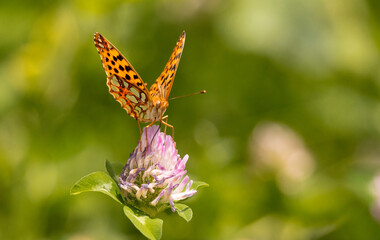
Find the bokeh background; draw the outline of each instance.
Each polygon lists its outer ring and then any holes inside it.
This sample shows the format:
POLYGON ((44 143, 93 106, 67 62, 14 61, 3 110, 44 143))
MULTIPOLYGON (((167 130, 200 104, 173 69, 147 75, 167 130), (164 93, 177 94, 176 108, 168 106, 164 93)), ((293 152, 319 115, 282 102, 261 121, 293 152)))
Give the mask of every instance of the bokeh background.
POLYGON ((380 2, 376 0, 238 0, 121 1, 117 0, 28 1, 14 0, 0 3, 0 239, 139 239, 143 238, 124 215, 120 205, 104 195, 93 193, 69 196, 70 187, 81 177, 91 172, 103 170, 105 160, 125 162, 139 140, 139 131, 135 120, 128 116, 108 92, 106 77, 93 42, 93 32, 101 32, 128 58, 140 75, 150 85, 159 76, 181 32, 185 29, 188 37, 171 96, 178 96, 206 89, 208 94, 171 101, 168 110, 169 122, 176 127, 175 138, 181 156, 189 153, 188 172, 193 179, 208 182, 210 187, 202 190, 186 203, 192 207, 194 215, 190 224, 170 212, 160 215, 164 220, 163 239, 380 239, 380 176, 380 131, 380 2))

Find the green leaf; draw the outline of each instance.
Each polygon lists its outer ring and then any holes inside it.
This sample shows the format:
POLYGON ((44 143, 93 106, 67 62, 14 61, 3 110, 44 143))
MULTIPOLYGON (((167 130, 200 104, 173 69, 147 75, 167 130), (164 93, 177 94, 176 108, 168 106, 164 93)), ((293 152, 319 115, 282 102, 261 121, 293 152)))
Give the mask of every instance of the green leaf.
POLYGON ((111 164, 108 160, 106 160, 105 164, 107 172, 108 172, 109 176, 117 182, 115 173, 113 168, 111 164))
POLYGON ((106 164, 106 169, 108 173, 117 184, 119 182, 118 179, 118 178, 123 168, 123 167, 122 163, 118 162, 114 162, 112 163, 107 160, 106 161, 105 166, 106 164))
POLYGON ((209 184, 201 181, 193 181, 193 183, 191 187, 191 189, 197 190, 199 188, 209 187, 209 184))
POLYGON ((175 203, 174 205, 177 213, 178 213, 178 215, 185 219, 188 222, 192 219, 193 213, 192 209, 188 206, 184 204, 179 203, 175 203))
POLYGON ((145 236, 150 239, 160 239, 162 235, 162 228, 163 220, 162 220, 158 218, 154 218, 150 217, 142 212, 132 207, 126 206, 125 205, 123 209, 125 214, 139 231, 145 236))
POLYGON ((79 194, 83 192, 88 192, 92 191, 99 192, 103 193, 109 196, 121 204, 123 203, 123 197, 122 199, 120 188, 118 187, 116 183, 109 175, 104 172, 95 172, 85 176, 75 183, 71 190, 71 195, 75 195, 79 194))
POLYGON ((121 173, 125 164, 124 164, 120 162, 112 162, 111 164, 117 176, 119 176, 121 173))

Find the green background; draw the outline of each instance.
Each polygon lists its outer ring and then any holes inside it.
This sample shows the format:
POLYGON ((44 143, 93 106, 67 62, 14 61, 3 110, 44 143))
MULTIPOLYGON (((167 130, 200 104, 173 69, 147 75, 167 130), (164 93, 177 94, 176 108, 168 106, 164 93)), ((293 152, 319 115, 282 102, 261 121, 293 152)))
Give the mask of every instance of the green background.
MULTIPOLYGON (((380 226, 375 217, 380 211, 375 209, 376 195, 373 180, 380 170, 380 3, 375 0, 310 0, 238 0, 120 1, 115 0, 31 1, 2 1, 0 10, 0 239, 142 239, 141 235, 123 214, 121 206, 104 195, 93 193, 69 196, 70 187, 81 177, 91 172, 103 170, 105 160, 125 162, 139 139, 138 125, 107 92, 106 77, 93 42, 93 32, 99 32, 111 41, 128 59, 146 83, 152 84, 164 67, 179 36, 184 29, 187 34, 186 43, 170 97, 179 96, 206 89, 206 94, 171 101, 167 111, 169 122, 175 126, 175 140, 181 156, 190 155, 187 167, 190 178, 211 184, 185 203, 192 207, 194 215, 190 223, 169 212, 161 215, 164 220, 163 239, 380 239, 380 226)), ((380 188, 377 194, 380 202, 380 188)))

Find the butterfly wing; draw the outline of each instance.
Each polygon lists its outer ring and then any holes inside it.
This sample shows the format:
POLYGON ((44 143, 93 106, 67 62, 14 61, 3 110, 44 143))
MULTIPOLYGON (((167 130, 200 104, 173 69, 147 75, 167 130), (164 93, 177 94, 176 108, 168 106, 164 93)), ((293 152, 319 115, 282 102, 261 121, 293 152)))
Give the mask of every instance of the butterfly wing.
POLYGON ((176 45, 163 71, 156 81, 151 87, 150 89, 150 93, 152 97, 159 96, 167 100, 169 96, 173 83, 174 79, 184 47, 186 35, 184 31, 183 32, 180 37, 176 44, 176 45))
POLYGON ((95 45, 101 58, 103 66, 107 75, 107 84, 109 91, 127 112, 131 116, 140 121, 144 122, 151 121, 147 117, 146 113, 150 105, 152 99, 149 92, 144 83, 132 66, 114 46, 105 38, 100 33, 95 33, 94 38, 95 45))

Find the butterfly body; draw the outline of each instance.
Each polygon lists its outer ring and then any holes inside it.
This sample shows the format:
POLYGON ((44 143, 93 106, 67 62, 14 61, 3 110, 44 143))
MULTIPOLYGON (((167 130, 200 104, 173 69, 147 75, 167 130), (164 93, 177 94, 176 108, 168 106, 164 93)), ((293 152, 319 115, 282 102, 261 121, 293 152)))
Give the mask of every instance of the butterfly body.
POLYGON ((160 121, 162 118, 168 106, 169 105, 167 100, 160 97, 153 97, 152 102, 153 102, 153 106, 150 108, 148 108, 148 110, 146 114, 146 119, 149 121, 141 121, 144 122, 153 122, 160 121))
POLYGON ((101 58, 103 66, 107 75, 107 84, 110 93, 121 105, 127 112, 127 113, 138 121, 145 123, 151 122, 152 123, 159 121, 170 127, 173 127, 162 120, 165 112, 169 104, 168 99, 182 53, 185 41, 185 32, 183 32, 180 37, 163 71, 148 91, 145 84, 131 65, 123 55, 105 38, 100 33, 95 33, 94 38, 95 45, 101 58))

